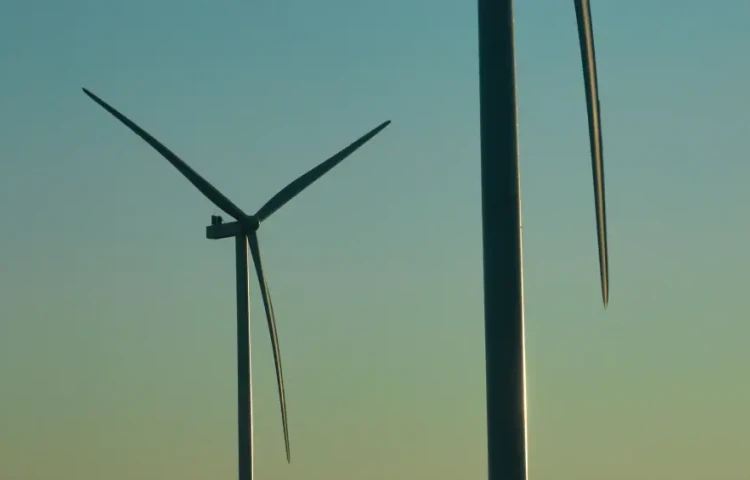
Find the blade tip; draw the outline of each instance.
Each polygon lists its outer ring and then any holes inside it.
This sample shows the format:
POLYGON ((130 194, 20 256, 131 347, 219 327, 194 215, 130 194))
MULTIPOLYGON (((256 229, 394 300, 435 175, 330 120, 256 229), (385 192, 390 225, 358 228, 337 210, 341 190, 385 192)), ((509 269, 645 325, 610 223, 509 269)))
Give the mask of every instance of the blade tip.
POLYGON ((82 91, 90 98, 97 101, 98 97, 85 87, 82 87, 82 91))

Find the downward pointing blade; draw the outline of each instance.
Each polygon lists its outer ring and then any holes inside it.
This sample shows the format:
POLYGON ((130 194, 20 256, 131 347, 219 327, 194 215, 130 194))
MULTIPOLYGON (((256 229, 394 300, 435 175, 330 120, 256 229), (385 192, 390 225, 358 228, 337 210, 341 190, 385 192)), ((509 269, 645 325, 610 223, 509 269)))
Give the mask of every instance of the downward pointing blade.
POLYGON ((279 344, 273 308, 270 296, 262 267, 258 239, 255 231, 247 235, 251 253, 257 274, 266 314, 273 351, 280 402, 287 461, 290 462, 290 451, 287 414, 285 392, 283 378, 279 344))
POLYGON ((574 0, 577 19, 585 85, 592 162, 595 202, 600 269, 603 302, 606 308, 608 302, 608 259, 605 191, 602 144, 600 110, 594 42, 589 0, 574 0))
POLYGON ((240 208, 235 205, 207 181, 196 172, 175 154, 157 140, 115 109, 84 87, 83 92, 129 128, 163 156, 195 186, 200 191, 219 208, 237 220, 241 220, 245 215, 240 208))
POLYGON ((298 178, 280 191, 258 210, 256 216, 261 222, 267 218, 273 213, 334 167, 358 149, 390 124, 390 120, 381 124, 342 150, 298 178))

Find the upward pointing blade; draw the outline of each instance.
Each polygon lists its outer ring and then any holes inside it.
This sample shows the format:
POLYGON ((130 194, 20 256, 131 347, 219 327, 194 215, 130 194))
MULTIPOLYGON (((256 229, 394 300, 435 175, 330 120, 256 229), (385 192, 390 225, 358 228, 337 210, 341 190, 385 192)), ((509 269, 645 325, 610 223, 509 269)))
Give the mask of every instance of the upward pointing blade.
POLYGON ((246 216, 242 210, 234 204, 207 181, 196 172, 175 154, 157 140, 115 109, 87 89, 83 88, 84 93, 124 124, 162 155, 196 187, 200 191, 219 208, 237 220, 240 220, 246 216))
POLYGON ((589 0, 574 0, 578 26, 580 46, 584 75, 591 150, 597 227, 597 235, 599 254, 600 272, 603 302, 606 308, 608 302, 608 261, 605 190, 603 163, 600 110, 597 79, 596 60, 589 0))
POLYGON ((261 223, 264 220, 298 194, 358 149, 390 124, 390 120, 381 124, 336 154, 315 167, 292 182, 280 191, 258 210, 256 216, 261 223))
POLYGON ((273 351, 280 402, 287 461, 290 462, 290 451, 287 414, 285 392, 283 378, 279 344, 273 308, 265 277, 263 272, 257 235, 255 231, 248 234, 248 239, 251 253, 257 274, 266 314, 273 351))

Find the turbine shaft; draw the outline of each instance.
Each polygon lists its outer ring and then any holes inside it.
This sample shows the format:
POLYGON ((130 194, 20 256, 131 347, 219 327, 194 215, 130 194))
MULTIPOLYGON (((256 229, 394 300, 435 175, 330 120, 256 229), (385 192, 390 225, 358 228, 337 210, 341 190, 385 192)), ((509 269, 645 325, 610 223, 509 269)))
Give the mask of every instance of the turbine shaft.
POLYGON ((381 124, 336 154, 302 175, 285 187, 275 195, 259 209, 256 215, 259 221, 263 221, 289 201, 362 146, 390 124, 390 120, 381 124))
POLYGON ((283 378, 279 343, 274 313, 270 295, 265 278, 262 266, 258 240, 256 231, 248 232, 248 242, 256 271, 263 300, 273 351, 279 396, 287 460, 290 463, 290 448, 288 428, 288 421, 285 392, 283 378))
POLYGON ((605 309, 608 303, 609 291, 609 285, 606 210, 601 123, 595 51, 590 6, 589 0, 574 0, 577 20, 585 86, 593 176, 595 203, 602 297, 605 309))
POLYGON ((201 192, 220 209, 237 220, 241 220, 246 216, 244 212, 196 172, 174 153, 144 130, 107 103, 85 88, 83 88, 84 93, 121 122, 163 156, 201 192))

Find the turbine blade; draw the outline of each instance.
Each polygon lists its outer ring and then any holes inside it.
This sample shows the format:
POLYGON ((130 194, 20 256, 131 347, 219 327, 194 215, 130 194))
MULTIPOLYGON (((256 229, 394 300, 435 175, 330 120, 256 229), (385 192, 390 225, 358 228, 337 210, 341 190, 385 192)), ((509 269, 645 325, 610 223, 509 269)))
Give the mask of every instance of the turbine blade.
POLYGON ((608 303, 609 289, 608 255, 607 240, 606 209, 601 127, 600 107, 598 95, 598 89, 596 61, 590 6, 589 0, 574 0, 579 34, 579 39, 584 75, 592 163, 599 256, 602 296, 605 309, 608 303))
POLYGON ((282 370, 279 344, 273 308, 262 266, 257 233, 254 231, 248 234, 248 240, 259 283, 264 305, 273 351, 279 395, 287 461, 290 462, 290 450, 286 401, 282 370))
POLYGON ((256 216, 261 223, 264 220, 330 170, 346 158, 385 128, 391 123, 390 120, 381 124, 336 154, 296 179, 280 191, 258 210, 256 216))
POLYGON ((83 92, 126 126, 137 135, 145 141, 165 158, 181 173, 200 191, 219 208, 235 219, 240 220, 246 216, 242 210, 234 204, 207 181, 196 172, 175 154, 153 137, 142 129, 137 125, 114 108, 84 87, 83 92))

